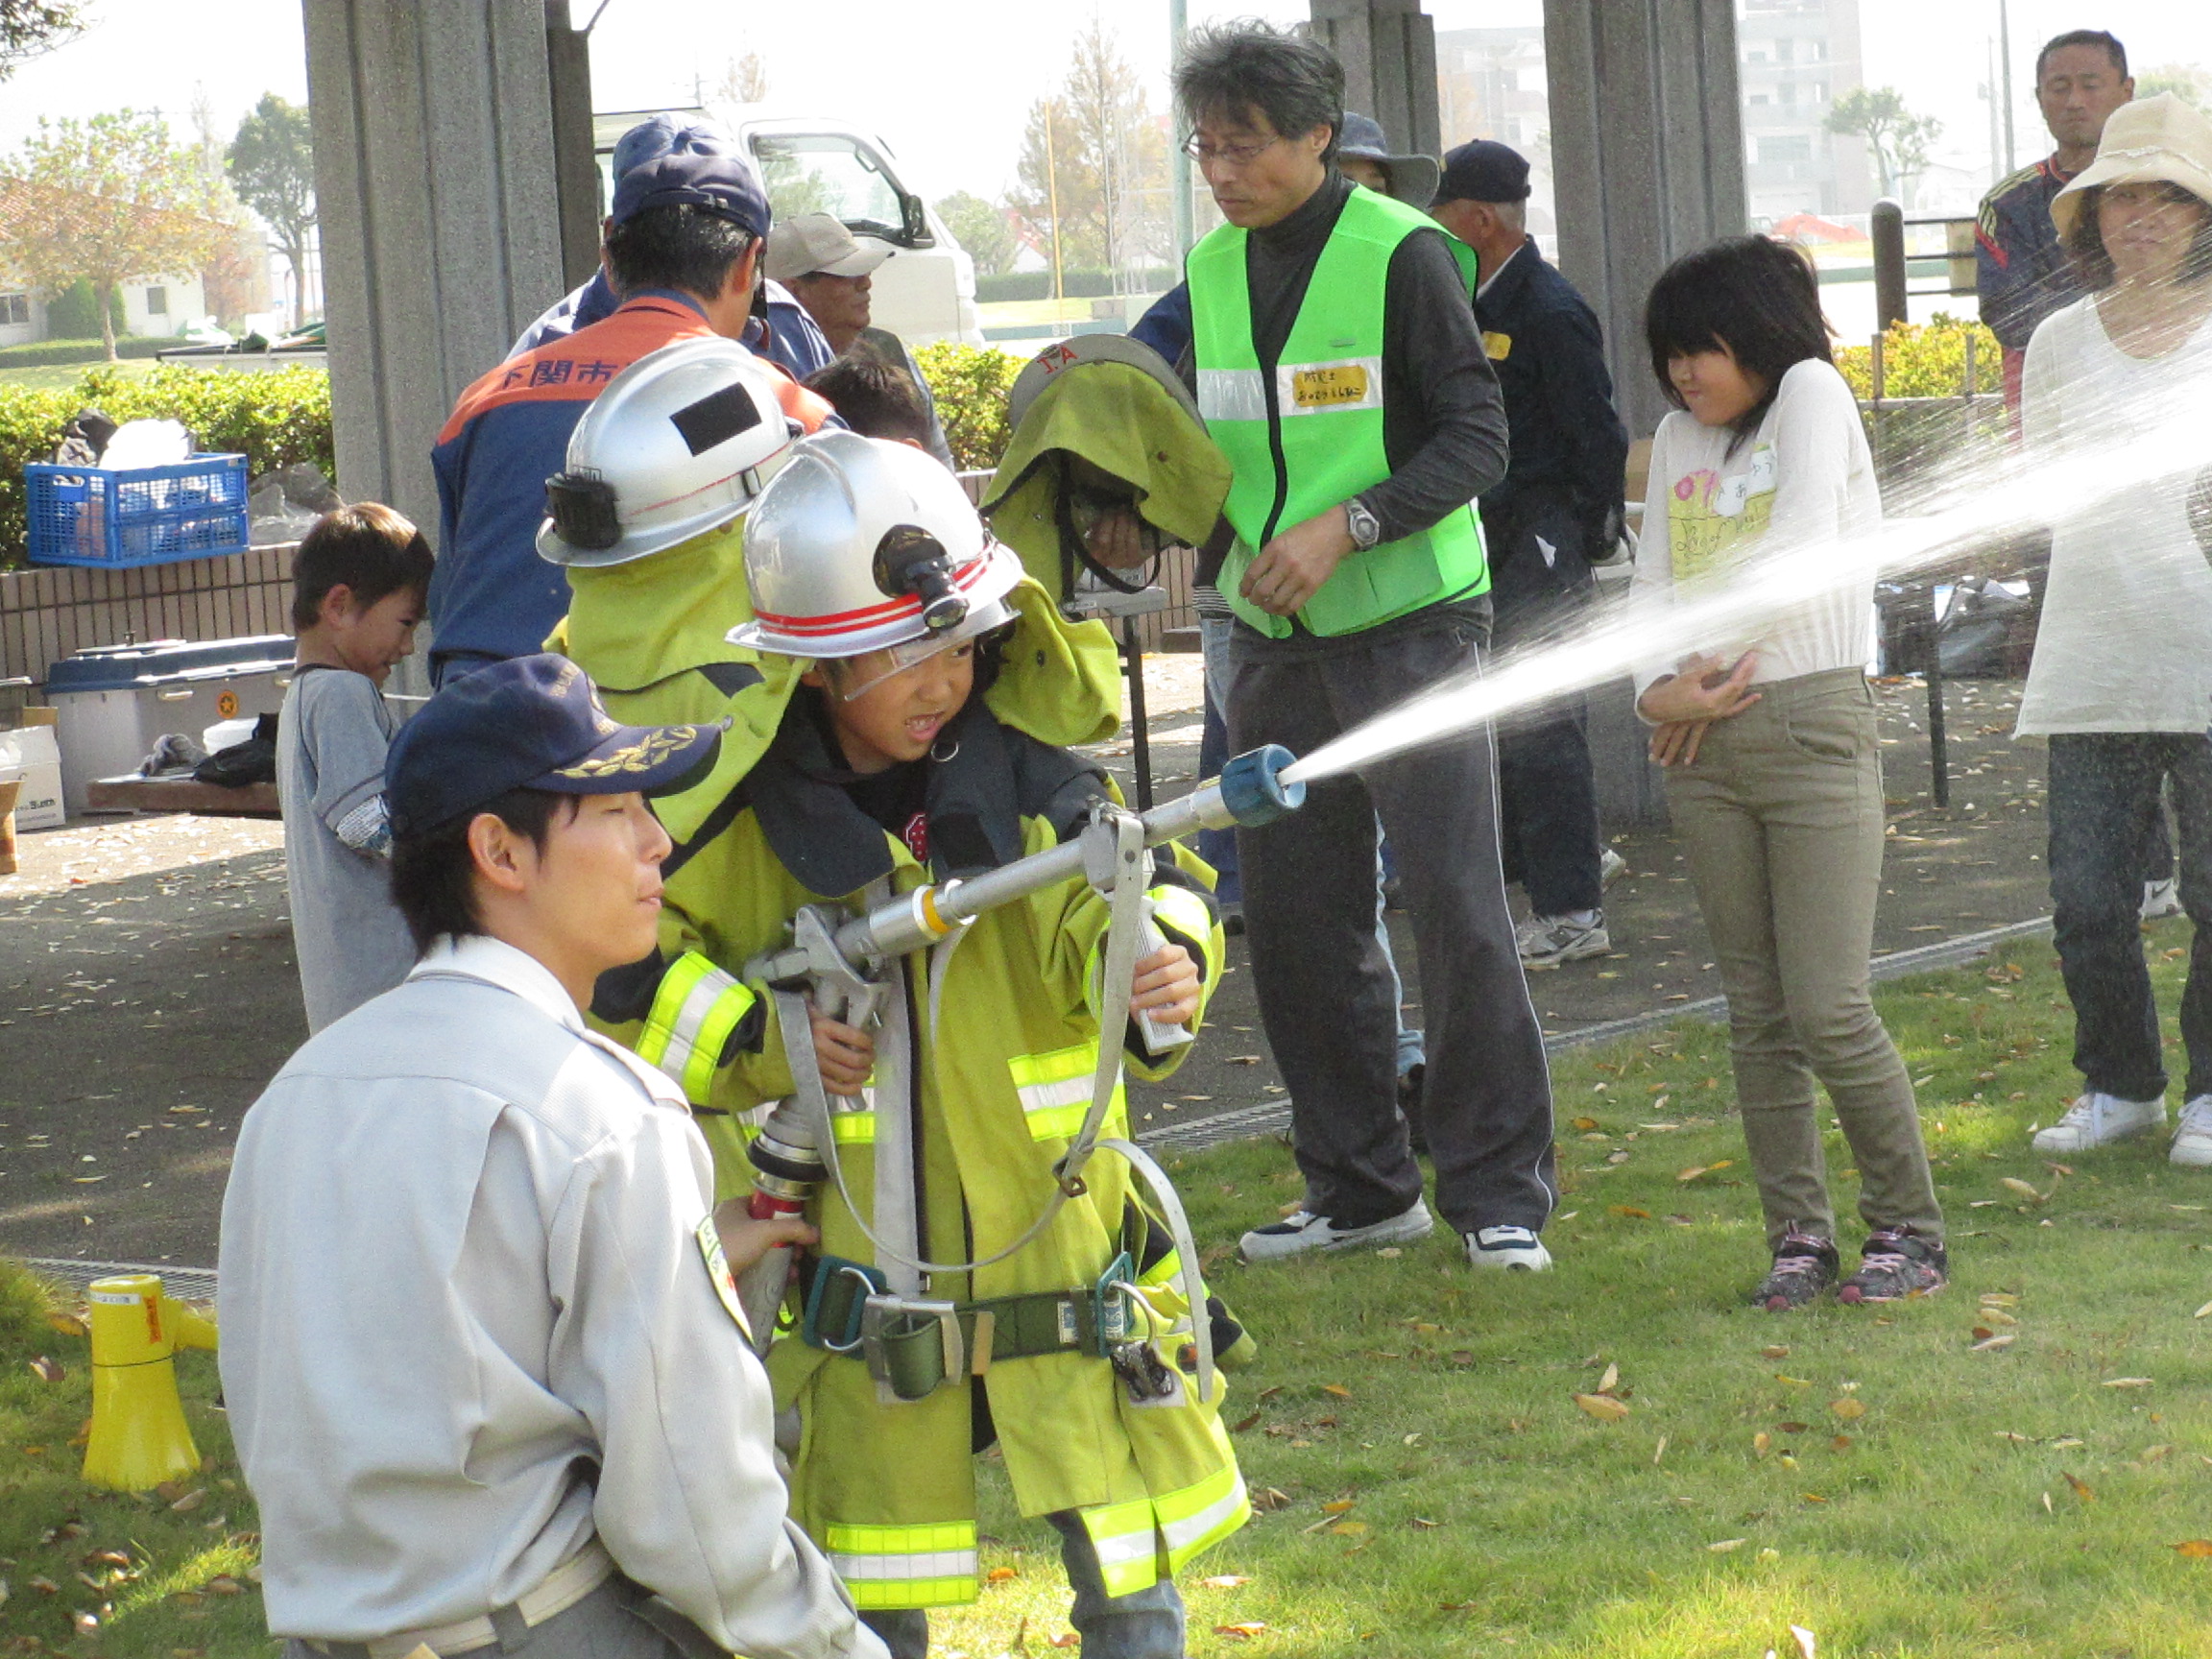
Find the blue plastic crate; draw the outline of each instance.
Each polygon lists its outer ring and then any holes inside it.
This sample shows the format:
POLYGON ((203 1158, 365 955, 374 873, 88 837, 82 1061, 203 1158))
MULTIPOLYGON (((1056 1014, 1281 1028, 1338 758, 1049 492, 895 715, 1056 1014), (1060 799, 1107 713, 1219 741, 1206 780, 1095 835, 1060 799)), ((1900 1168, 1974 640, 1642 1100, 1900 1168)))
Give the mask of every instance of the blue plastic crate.
POLYGON ((28 503, 29 559, 36 565, 127 568, 242 552, 250 543, 247 461, 242 454, 208 453, 171 466, 127 469, 28 464, 24 469, 28 503))

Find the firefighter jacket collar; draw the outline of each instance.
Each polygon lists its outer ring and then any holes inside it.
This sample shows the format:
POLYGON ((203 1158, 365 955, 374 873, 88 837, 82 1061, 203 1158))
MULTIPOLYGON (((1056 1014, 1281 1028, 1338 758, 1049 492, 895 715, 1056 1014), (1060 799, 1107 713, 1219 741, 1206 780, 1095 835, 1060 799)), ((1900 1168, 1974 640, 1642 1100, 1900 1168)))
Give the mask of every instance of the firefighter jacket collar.
MULTIPOLYGON (((1081 822, 1091 803, 1108 792, 1103 772, 1080 757, 1037 742, 1001 725, 977 694, 941 734, 932 757, 919 763, 928 768, 925 798, 929 826, 932 872, 938 879, 972 875, 1011 862, 1023 854, 1022 817, 1044 816, 1063 836, 1081 822)), ((773 747, 744 785, 774 856, 810 892, 825 896, 849 895, 890 874, 900 860, 893 838, 854 804, 845 788, 857 777, 834 755, 808 695, 794 700, 773 747)))

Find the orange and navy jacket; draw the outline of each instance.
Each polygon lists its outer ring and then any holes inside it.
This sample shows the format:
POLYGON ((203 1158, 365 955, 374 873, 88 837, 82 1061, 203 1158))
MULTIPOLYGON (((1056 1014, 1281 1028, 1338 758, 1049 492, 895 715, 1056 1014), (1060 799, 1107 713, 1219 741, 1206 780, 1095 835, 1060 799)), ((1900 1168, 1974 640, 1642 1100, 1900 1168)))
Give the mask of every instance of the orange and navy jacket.
POLYGON ((2082 292, 2070 260, 2059 244, 2051 211, 2052 202, 2073 176, 2059 171, 2048 156, 2004 180, 1984 198, 1979 210, 1977 236, 1977 283, 1981 316, 2009 355, 2022 352, 2041 320, 2080 297, 2082 292))
MULTIPOLYGON (((540 557, 534 541, 545 513, 545 481, 564 469, 569 438, 587 407, 620 371, 662 346, 713 334, 696 301, 673 290, 645 290, 602 321, 500 364, 465 390, 435 444, 432 457, 441 501, 441 539, 428 598, 435 657, 472 652, 501 659, 536 653, 568 608, 568 589, 563 570, 540 557)), ((775 375, 785 413, 811 433, 831 414, 828 403, 763 358, 775 375)))

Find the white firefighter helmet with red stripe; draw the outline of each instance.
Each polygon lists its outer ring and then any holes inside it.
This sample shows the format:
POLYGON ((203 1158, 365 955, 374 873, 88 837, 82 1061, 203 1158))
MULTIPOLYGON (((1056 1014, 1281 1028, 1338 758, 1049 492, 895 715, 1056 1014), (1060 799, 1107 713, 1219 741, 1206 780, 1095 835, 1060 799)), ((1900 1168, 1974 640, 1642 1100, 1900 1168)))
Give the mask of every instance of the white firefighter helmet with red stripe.
POLYGON ((647 354, 615 375, 586 411, 570 437, 564 471, 546 482, 548 513, 536 541, 541 556, 557 565, 592 567, 625 563, 670 547, 725 524, 751 508, 791 450, 798 433, 779 400, 775 372, 736 342, 717 336, 681 341, 647 354))
MULTIPOLYGON (((830 661, 889 653, 867 685, 957 643, 965 643, 1015 620, 1007 598, 1023 573, 1019 557, 989 535, 957 478, 928 454, 908 445, 830 429, 802 440, 752 510, 745 531, 745 563, 755 620, 731 631, 730 642, 772 654, 830 661)), ((855 696, 866 685, 847 685, 843 694, 855 696)))

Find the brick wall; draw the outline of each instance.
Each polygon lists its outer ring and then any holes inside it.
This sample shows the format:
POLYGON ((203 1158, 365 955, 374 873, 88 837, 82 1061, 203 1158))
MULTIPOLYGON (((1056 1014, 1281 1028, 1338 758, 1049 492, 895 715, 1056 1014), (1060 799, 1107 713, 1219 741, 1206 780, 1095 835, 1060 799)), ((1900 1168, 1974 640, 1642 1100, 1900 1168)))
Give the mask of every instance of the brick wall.
POLYGON ((287 632, 293 543, 206 559, 115 571, 69 567, 39 567, 0 575, 0 679, 22 676, 43 683, 50 664, 83 647, 166 638, 199 641, 287 632))

